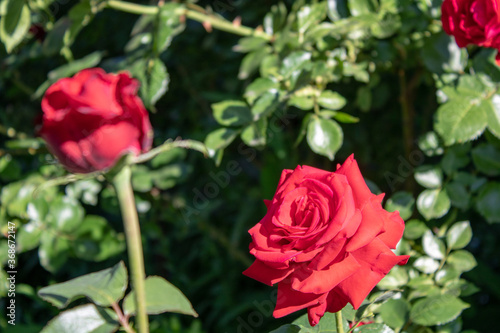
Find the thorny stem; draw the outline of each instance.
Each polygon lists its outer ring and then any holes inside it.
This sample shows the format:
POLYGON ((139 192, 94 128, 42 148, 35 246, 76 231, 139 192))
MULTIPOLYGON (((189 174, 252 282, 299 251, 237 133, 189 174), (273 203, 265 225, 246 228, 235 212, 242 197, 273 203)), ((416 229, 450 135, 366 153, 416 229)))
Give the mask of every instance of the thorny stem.
MULTIPOLYGON (((273 38, 265 32, 247 27, 233 24, 233 23, 215 15, 211 15, 197 11, 184 8, 180 8, 176 10, 176 14, 180 15, 184 15, 188 18, 203 23, 208 23, 214 28, 223 31, 243 36, 255 36, 263 38, 270 41, 273 38)), ((150 6, 131 3, 118 0, 108 0, 106 3, 108 8, 110 8, 126 12, 140 15, 144 14, 149 15, 154 15, 158 13, 159 7, 157 6, 150 6)))

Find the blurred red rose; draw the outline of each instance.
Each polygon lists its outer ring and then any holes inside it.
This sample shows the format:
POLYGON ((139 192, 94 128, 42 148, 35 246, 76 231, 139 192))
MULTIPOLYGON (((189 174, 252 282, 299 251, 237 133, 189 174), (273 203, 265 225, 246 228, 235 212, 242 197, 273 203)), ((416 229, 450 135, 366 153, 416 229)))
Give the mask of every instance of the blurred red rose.
MULTIPOLYGON (((500 50, 500 6, 498 0, 444 0, 442 7, 442 21, 443 27, 447 34, 454 36, 458 47, 464 47, 470 44, 475 44, 481 46, 500 50)), ((497 62, 499 57, 497 54, 497 62)))
POLYGON ((325 312, 338 312, 349 302, 357 309, 376 284, 397 264, 405 264, 409 256, 397 256, 392 252, 401 238, 404 230, 404 223, 398 212, 390 213, 381 207, 383 195, 375 196, 368 188, 352 155, 334 173, 307 166, 299 166, 294 170, 284 170, 272 201, 266 201, 268 211, 261 221, 249 231, 251 235, 250 253, 256 257, 255 261, 243 274, 269 285, 278 284, 277 302, 273 315, 277 318, 307 307, 310 325, 316 325, 325 312))
POLYGON ((152 129, 147 110, 137 95, 139 83, 126 73, 108 74, 98 67, 81 71, 71 78, 64 78, 58 81, 48 88, 42 101, 43 122, 40 134, 46 141, 49 149, 69 171, 77 173, 86 173, 98 170, 102 170, 113 166, 121 156, 127 153, 139 154, 150 149, 152 144, 152 129))

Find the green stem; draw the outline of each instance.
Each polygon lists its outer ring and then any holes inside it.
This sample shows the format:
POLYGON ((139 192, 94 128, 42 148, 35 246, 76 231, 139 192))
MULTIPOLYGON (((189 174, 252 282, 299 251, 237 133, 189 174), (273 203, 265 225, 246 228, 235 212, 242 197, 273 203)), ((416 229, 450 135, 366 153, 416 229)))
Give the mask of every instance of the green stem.
POLYGON ((150 150, 149 152, 145 153, 134 158, 132 162, 134 164, 142 163, 147 161, 153 158, 159 154, 170 150, 174 148, 179 148, 190 149, 198 151, 202 153, 206 156, 208 156, 208 152, 207 149, 203 143, 193 140, 177 140, 173 141, 168 139, 166 142, 159 146, 150 150))
POLYGON ((148 317, 146 311, 145 282, 145 273, 143 253, 141 235, 133 190, 131 184, 131 170, 129 166, 126 166, 114 177, 113 184, 116 190, 121 209, 126 237, 132 286, 134 291, 137 314, 136 314, 138 330, 139 333, 149 333, 149 328, 148 317))
MULTIPOLYGON (((207 14, 183 8, 176 9, 176 14, 180 15, 184 15, 188 18, 203 23, 209 23, 213 28, 238 35, 245 36, 257 36, 270 41, 273 37, 264 32, 256 30, 248 27, 235 25, 231 22, 217 16, 207 14)), ((149 15, 153 15, 157 14, 159 7, 155 6, 141 5, 131 3, 118 0, 108 0, 106 3, 108 8, 110 8, 126 12, 140 15, 144 14, 149 15)))
POLYGON ((343 323, 342 312, 341 310, 335 313, 336 320, 337 332, 338 333, 344 333, 343 323))

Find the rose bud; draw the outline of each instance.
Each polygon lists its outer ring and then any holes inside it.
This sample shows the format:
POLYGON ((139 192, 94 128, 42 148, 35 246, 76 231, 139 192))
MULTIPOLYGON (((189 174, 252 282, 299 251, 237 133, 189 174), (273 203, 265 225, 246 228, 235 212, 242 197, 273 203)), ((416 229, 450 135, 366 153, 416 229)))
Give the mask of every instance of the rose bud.
POLYGON ((49 87, 42 100, 43 122, 40 132, 41 137, 45 140, 49 149, 69 171, 76 173, 87 173, 112 167, 122 155, 129 153, 136 155, 149 150, 152 144, 152 128, 147 111, 137 95, 139 84, 137 80, 131 78, 128 73, 108 74, 99 68, 84 69, 71 78, 62 78, 49 87))
POLYGON ((392 252, 401 238, 404 230, 404 222, 397 212, 389 213, 380 206, 384 195, 372 195, 362 176, 355 160, 352 155, 334 173, 307 166, 299 166, 294 170, 284 170, 273 199, 265 202, 267 206, 267 214, 249 232, 252 238, 249 251, 257 259, 243 274, 268 285, 278 284, 277 302, 273 315, 278 318, 307 307, 309 321, 312 326, 316 325, 325 312, 338 312, 349 302, 357 309, 377 283, 396 265, 405 264, 410 256, 397 256, 392 252))

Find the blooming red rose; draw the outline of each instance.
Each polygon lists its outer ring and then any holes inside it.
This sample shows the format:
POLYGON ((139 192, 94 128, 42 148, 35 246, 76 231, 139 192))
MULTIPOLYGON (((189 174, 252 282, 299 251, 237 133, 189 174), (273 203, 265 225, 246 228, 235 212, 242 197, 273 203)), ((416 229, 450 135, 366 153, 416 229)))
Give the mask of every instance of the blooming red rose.
POLYGON ((127 153, 139 154, 150 149, 152 142, 152 129, 147 110, 137 95, 139 84, 126 73, 108 74, 98 67, 81 71, 71 78, 64 78, 58 81, 48 88, 42 101, 43 122, 40 134, 45 140, 50 150, 68 170, 78 173, 85 173, 108 168, 114 165, 121 156, 127 153))
POLYGON ((404 223, 398 212, 390 213, 381 207, 382 195, 377 196, 371 193, 360 172, 356 160, 351 156, 334 173, 307 166, 299 166, 294 170, 284 170, 272 201, 266 201, 267 213, 260 222, 249 231, 253 241, 250 245, 250 253, 256 257, 255 261, 243 274, 269 285, 278 284, 277 302, 273 315, 278 318, 307 307, 310 325, 316 325, 325 312, 338 312, 349 302, 356 310, 376 284, 397 264, 405 264, 409 256, 397 256, 392 252, 401 238, 404 230, 404 223))
MULTIPOLYGON (((470 44, 474 44, 485 47, 494 48, 500 51, 500 7, 499 0, 444 0, 442 7, 442 22, 444 30, 450 35, 454 36, 458 47, 464 47, 470 44)), ((499 57, 497 54, 497 62, 499 57)))

